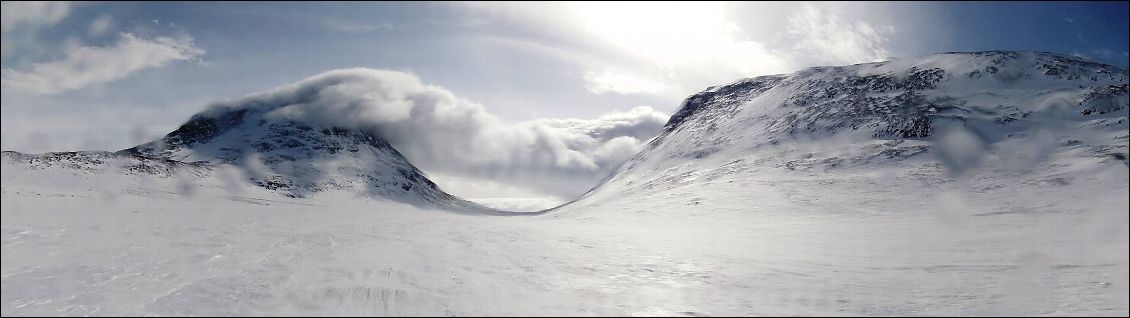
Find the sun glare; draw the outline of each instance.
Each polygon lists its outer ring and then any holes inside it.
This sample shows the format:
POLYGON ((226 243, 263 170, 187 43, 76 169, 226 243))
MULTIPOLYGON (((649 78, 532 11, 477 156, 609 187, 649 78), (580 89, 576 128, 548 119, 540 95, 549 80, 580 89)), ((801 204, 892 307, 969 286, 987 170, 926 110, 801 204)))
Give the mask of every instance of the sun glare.
POLYGON ((605 40, 630 52, 660 60, 669 60, 688 56, 690 52, 709 48, 727 39, 729 32, 724 14, 724 4, 719 2, 618 2, 616 3, 584 3, 579 5, 580 21, 587 30, 605 40))

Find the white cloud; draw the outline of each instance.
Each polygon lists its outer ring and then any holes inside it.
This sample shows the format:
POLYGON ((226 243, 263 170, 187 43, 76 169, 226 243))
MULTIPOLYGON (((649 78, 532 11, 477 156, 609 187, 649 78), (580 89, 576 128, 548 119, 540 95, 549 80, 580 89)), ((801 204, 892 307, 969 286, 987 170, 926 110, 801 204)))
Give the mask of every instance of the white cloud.
POLYGON ((885 49, 886 39, 885 35, 895 32, 892 27, 877 29, 862 21, 848 21, 822 10, 811 4, 805 4, 795 13, 788 18, 788 32, 797 37, 796 48, 801 51, 808 53, 815 57, 823 57, 826 62, 841 64, 880 61, 889 56, 889 52, 885 49))
POLYGON ((56 24, 62 20, 69 14, 71 3, 67 2, 43 1, 5 1, 0 4, 0 32, 6 33, 20 25, 35 27, 51 26, 56 24))
POLYGON ((465 179, 483 178, 493 182, 518 185, 536 190, 540 193, 565 198, 581 194, 635 153, 662 128, 669 117, 648 107, 638 107, 626 112, 616 112, 594 119, 542 119, 510 124, 487 112, 483 106, 457 96, 443 88, 422 83, 415 75, 402 72, 356 68, 331 71, 285 86, 214 105, 210 112, 222 111, 232 107, 262 109, 270 117, 299 121, 315 125, 362 129, 384 137, 413 163, 429 173, 450 175, 449 179, 465 179))
POLYGON ((90 25, 88 33, 92 36, 97 36, 102 35, 108 32, 113 25, 113 18, 107 15, 102 15, 95 19, 90 25))
POLYGON ((641 93, 679 98, 718 82, 728 82, 741 77, 784 72, 789 70, 787 58, 779 53, 765 48, 762 44, 748 39, 738 26, 726 18, 730 4, 715 2, 663 2, 642 4, 625 2, 621 3, 575 3, 575 27, 594 38, 597 43, 626 58, 628 62, 611 59, 586 67, 592 69, 607 69, 613 66, 621 70, 614 72, 604 71, 587 73, 585 79, 590 90, 596 93, 613 92, 623 94, 641 93))
POLYGON ((587 82, 586 88, 591 92, 599 94, 611 92, 625 95, 629 94, 642 93, 656 94, 667 88, 665 84, 652 80, 628 74, 618 73, 610 71, 598 72, 590 72, 585 75, 583 79, 587 82))
POLYGON ((469 8, 468 20, 483 22, 471 26, 486 32, 498 32, 498 36, 536 42, 570 51, 585 52, 582 57, 562 61, 575 64, 581 71, 577 73, 588 91, 595 94, 637 94, 658 96, 675 102, 709 86, 730 82, 739 78, 786 73, 810 66, 867 62, 888 58, 887 37, 895 31, 892 26, 867 23, 878 10, 861 10, 859 5, 767 3, 681 2, 640 3, 636 2, 584 3, 487 3, 457 4, 469 8))
POLYGON ((135 72, 149 68, 162 67, 170 62, 193 59, 205 53, 203 49, 196 46, 192 38, 185 36, 177 38, 161 36, 150 38, 143 38, 124 32, 118 42, 108 47, 80 47, 67 50, 64 58, 58 61, 33 64, 30 70, 22 71, 11 69, 3 69, 0 84, 5 89, 12 89, 41 94, 53 94, 80 88, 99 83, 108 82, 124 78, 135 72))

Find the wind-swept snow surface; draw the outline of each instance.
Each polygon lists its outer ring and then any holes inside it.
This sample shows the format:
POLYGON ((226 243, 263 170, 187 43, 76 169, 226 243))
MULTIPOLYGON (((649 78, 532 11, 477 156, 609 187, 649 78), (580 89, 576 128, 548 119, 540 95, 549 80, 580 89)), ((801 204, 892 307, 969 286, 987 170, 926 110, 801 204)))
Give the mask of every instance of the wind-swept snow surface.
POLYGON ((911 60, 811 69, 792 74, 744 80, 691 96, 652 144, 583 198, 539 215, 507 216, 449 212, 450 208, 336 187, 295 196, 260 185, 239 164, 182 162, 173 155, 155 159, 125 152, 40 155, 4 154, 2 181, 2 313, 6 315, 911 315, 1128 315, 1128 262, 1127 72, 1069 57, 1038 53, 987 52, 937 55, 911 60))

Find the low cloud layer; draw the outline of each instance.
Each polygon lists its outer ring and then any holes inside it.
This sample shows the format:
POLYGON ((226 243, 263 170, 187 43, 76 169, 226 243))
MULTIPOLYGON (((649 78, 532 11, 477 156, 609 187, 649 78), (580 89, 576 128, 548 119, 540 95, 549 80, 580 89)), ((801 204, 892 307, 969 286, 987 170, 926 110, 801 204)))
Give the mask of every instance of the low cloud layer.
POLYGON ((361 129, 374 132, 385 138, 412 162, 430 174, 443 174, 532 188, 537 192, 561 198, 569 198, 585 192, 631 156, 660 131, 669 116, 647 107, 637 107, 625 112, 614 112, 595 119, 541 119, 511 124, 488 112, 483 106, 455 95, 442 87, 426 84, 413 74, 393 71, 355 68, 330 71, 293 84, 214 105, 210 112, 221 112, 227 109, 249 107, 267 110, 269 116, 319 125, 361 129))
POLYGON ((6 90, 10 89, 30 92, 38 94, 54 94, 95 84, 117 80, 144 69, 159 67, 175 61, 191 60, 203 54, 204 50, 196 46, 192 38, 187 36, 177 37, 162 36, 147 38, 136 36, 130 33, 122 33, 116 43, 107 47, 80 47, 69 50, 61 60, 34 64, 29 70, 3 69, 0 84, 6 90))

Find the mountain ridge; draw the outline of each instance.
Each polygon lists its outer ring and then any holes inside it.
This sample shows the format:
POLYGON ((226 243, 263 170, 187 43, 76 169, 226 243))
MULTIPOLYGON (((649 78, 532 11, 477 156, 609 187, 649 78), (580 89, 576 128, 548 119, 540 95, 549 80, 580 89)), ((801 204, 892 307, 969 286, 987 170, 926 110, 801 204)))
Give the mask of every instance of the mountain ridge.
MULTIPOLYGON (((766 165, 789 171, 814 168, 829 171, 880 162, 896 164, 912 157, 943 164, 943 171, 955 174, 984 163, 984 157, 1007 156, 1005 146, 1015 148, 1038 161, 1062 153, 1083 151, 1103 161, 1126 162, 1127 70, 1118 67, 1053 53, 1003 51, 949 52, 916 58, 841 66, 810 67, 794 73, 761 76, 710 87, 687 98, 658 136, 575 203, 602 191, 602 196, 624 195, 622 186, 637 186, 642 182, 659 186, 673 175, 695 175, 687 166, 733 172, 766 165), (1041 146, 1034 150, 1018 146, 1028 139, 1041 146), (804 144, 821 145, 799 150, 804 144)), ((1041 162, 1021 162, 1016 165, 1037 164, 1041 162)), ((995 162, 999 168, 1008 164, 995 162)))
MULTIPOLYGON (((809 154, 774 164, 785 169, 835 168, 877 162, 894 162, 925 154, 960 170, 964 160, 938 150, 940 132, 958 131, 974 135, 974 144, 989 145, 1053 128, 1084 125, 1088 128, 1126 125, 1127 70, 1062 54, 1041 52, 987 51, 979 52, 947 52, 916 58, 838 66, 809 67, 793 73, 759 76, 710 87, 687 98, 654 139, 584 196, 644 165, 661 166, 669 164, 646 158, 657 154, 675 162, 692 162, 722 154, 740 161, 754 153, 793 142, 838 138, 861 144, 860 152, 847 157, 809 154)), ((77 161, 101 162, 112 159, 130 161, 137 171, 167 171, 188 166, 201 170, 213 165, 241 166, 253 184, 292 197, 305 197, 321 191, 354 190, 376 197, 456 208, 482 209, 478 205, 447 194, 373 130, 340 127, 328 122, 299 122, 285 115, 288 105, 260 103, 238 107, 217 105, 200 112, 163 138, 112 153, 80 152, 27 155, 5 152, 5 158, 39 165, 57 163, 78 167, 77 161)), ((1102 157, 1126 163, 1125 132, 1110 141, 1066 139, 1059 143, 1090 146, 1102 157)), ((659 170, 650 175, 661 176, 670 171, 659 170)))

